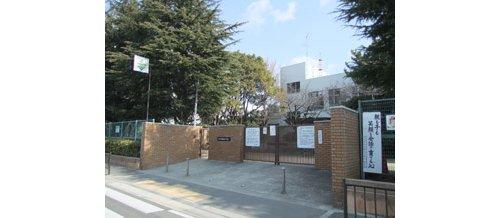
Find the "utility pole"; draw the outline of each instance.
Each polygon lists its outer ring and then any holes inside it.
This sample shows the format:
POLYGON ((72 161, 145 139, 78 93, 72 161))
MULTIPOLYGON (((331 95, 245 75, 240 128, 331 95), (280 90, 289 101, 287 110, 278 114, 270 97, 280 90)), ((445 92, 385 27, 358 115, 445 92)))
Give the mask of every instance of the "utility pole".
POLYGON ((149 120, 149 109, 150 93, 151 78, 151 74, 149 71, 148 75, 149 79, 148 77, 148 84, 147 99, 146 117, 146 122, 150 121, 149 120))
POLYGON ((198 100, 198 92, 199 80, 198 78, 196 84, 195 99, 195 103, 193 117, 193 126, 196 126, 196 121, 197 123, 198 117, 199 117, 197 112, 198 100))
POLYGON ((151 81, 151 72, 149 72, 149 59, 147 58, 136 55, 134 55, 133 62, 133 71, 144 73, 148 74, 148 87, 147 96, 146 115, 146 122, 148 122, 149 118, 149 108, 151 81))

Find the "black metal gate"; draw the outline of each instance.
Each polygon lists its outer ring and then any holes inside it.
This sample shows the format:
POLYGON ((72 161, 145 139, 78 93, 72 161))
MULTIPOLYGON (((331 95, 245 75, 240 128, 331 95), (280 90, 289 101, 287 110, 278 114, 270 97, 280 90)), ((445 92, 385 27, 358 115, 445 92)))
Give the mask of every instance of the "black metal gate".
POLYGON ((245 160, 272 162, 279 165, 280 162, 286 163, 303 164, 315 164, 314 152, 314 148, 297 148, 297 126, 288 126, 270 125, 265 127, 245 127, 248 128, 259 128, 260 141, 259 146, 249 146, 245 145, 245 160), (275 128, 275 135, 271 134, 273 128, 275 128))

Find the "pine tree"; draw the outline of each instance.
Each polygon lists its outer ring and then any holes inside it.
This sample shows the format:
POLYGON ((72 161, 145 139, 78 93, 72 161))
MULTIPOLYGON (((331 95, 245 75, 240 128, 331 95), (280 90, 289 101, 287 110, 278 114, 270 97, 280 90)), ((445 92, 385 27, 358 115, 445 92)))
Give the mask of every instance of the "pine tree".
POLYGON ((380 90, 385 95, 394 96, 395 86, 395 4, 394 0, 340 0, 341 4, 336 12, 339 13, 339 19, 351 24, 350 26, 355 28, 360 31, 360 36, 371 39, 371 44, 365 47, 364 46, 352 51, 353 58, 351 62, 346 63, 347 68, 345 71, 347 76, 352 78, 356 83, 368 88, 374 88, 380 90))
POLYGON ((132 57, 136 54, 150 59, 151 86, 150 109, 150 116, 158 120, 169 118, 173 118, 179 123, 188 123, 193 112, 195 91, 197 82, 199 82, 199 105, 198 112, 203 119, 208 119, 220 109, 224 99, 228 94, 228 90, 224 88, 224 78, 230 76, 222 70, 228 59, 228 54, 224 49, 230 44, 235 42, 232 36, 237 30, 241 23, 227 24, 220 20, 218 6, 215 1, 205 0, 148 0, 132 1, 111 1, 110 9, 106 14, 106 120, 111 121, 139 119, 145 119, 147 86, 148 79, 146 75, 132 72, 132 57))

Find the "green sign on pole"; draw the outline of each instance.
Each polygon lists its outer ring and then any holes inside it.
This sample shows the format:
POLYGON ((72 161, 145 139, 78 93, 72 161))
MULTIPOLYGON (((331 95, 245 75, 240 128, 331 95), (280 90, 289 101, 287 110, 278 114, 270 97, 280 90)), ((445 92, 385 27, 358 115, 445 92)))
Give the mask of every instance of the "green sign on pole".
POLYGON ((138 72, 145 73, 149 73, 149 59, 136 55, 134 55, 134 59, 133 70, 138 72))

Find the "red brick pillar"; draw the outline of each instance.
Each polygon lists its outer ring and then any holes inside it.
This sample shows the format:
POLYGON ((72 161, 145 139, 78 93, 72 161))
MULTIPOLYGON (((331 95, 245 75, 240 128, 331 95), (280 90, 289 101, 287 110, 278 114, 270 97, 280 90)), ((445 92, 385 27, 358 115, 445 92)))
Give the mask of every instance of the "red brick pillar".
POLYGON ((315 168, 322 170, 331 170, 332 153, 331 150, 331 130, 330 132, 331 125, 329 119, 324 121, 314 121, 315 137, 315 149, 314 153, 315 161, 315 168), (322 141, 320 144, 319 137, 320 132, 322 136, 322 141))
POLYGON ((331 107, 331 128, 332 150, 331 148, 332 156, 332 163, 331 167, 332 177, 333 206, 342 208, 344 196, 343 179, 348 178, 359 179, 360 173, 359 132, 358 112, 343 106, 331 107))
POLYGON ((208 159, 211 160, 216 160, 232 162, 243 162, 244 156, 244 136, 245 126, 241 125, 235 125, 233 126, 211 126, 209 130, 209 135, 208 137, 210 149, 208 159))

